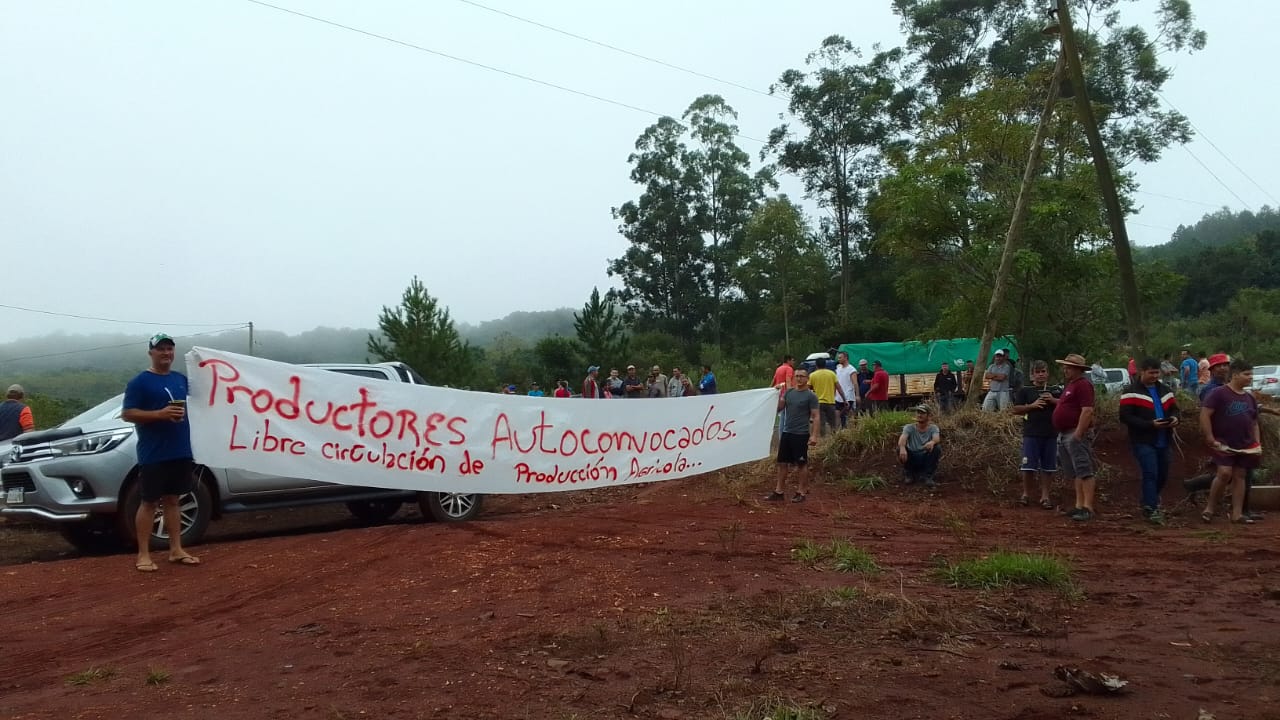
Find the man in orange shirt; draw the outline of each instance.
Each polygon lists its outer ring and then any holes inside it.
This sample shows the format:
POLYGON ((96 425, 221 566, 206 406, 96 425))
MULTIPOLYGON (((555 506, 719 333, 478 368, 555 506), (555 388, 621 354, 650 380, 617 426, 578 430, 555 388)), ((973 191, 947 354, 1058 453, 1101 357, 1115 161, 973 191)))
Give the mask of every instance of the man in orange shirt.
POLYGON ((13 384, 8 388, 6 400, 0 403, 0 441, 5 441, 24 433, 34 430, 35 426, 31 409, 23 401, 25 397, 25 391, 21 385, 13 384))

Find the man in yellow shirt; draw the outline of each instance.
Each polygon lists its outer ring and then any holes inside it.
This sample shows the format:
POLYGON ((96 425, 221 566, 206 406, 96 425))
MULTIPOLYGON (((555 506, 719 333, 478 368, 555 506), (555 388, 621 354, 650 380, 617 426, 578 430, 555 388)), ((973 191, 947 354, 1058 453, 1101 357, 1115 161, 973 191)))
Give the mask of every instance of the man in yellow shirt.
POLYGON ((809 385, 818 397, 821 426, 821 433, 824 437, 837 428, 839 420, 836 404, 837 394, 842 402, 847 402, 843 390, 839 385, 836 373, 832 370, 827 368, 828 360, 818 359, 815 363, 815 369, 810 373, 809 385))

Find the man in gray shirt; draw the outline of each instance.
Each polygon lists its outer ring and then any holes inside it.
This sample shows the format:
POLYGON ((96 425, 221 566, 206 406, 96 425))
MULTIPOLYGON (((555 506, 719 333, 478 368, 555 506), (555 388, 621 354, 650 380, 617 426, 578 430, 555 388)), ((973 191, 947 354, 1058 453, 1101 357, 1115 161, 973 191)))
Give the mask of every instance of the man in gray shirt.
POLYGON ((1013 369, 1007 358, 1007 352, 1001 348, 995 352, 994 361, 985 372, 985 377, 989 384, 989 389, 983 403, 983 411, 1003 411, 1010 407, 1010 380, 1013 373, 1013 369))
POLYGON ((933 489, 935 485, 935 476, 941 455, 939 426, 931 422, 931 412, 928 406, 921 405, 914 408, 916 415, 915 422, 904 426, 898 441, 898 458, 903 467, 905 484, 910 484, 922 480, 927 489, 933 489))
POLYGON ((765 499, 776 502, 785 499, 786 480, 792 468, 798 468, 797 490, 791 500, 796 503, 803 502, 807 495, 809 478, 807 460, 809 449, 816 444, 819 431, 819 404, 818 397, 809 386, 809 376, 806 370, 797 367, 794 374, 794 387, 786 390, 779 399, 778 410, 783 413, 777 460, 777 476, 775 490, 765 499))

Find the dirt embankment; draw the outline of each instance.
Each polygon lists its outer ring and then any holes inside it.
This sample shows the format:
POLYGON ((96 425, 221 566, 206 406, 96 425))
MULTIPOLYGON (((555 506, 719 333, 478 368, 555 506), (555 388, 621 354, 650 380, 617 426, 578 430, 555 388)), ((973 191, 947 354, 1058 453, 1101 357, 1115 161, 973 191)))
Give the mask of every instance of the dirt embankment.
MULTIPOLYGON (((1098 448, 1113 467, 1100 520, 1082 527, 1051 511, 1014 505, 1014 492, 981 477, 948 478, 937 496, 897 487, 857 493, 831 477, 802 504, 766 504, 768 466, 694 480, 579 494, 496 499, 485 519, 456 527, 409 521, 364 529, 344 523, 284 536, 244 537, 262 521, 243 517, 238 532, 199 548, 204 564, 136 574, 129 557, 76 558, 1 567, 0 718, 145 718, 760 718, 770 707, 807 711, 814 718, 1194 718, 1201 707, 1224 719, 1280 717, 1280 560, 1273 549, 1280 516, 1255 527, 1204 526, 1171 488, 1165 500, 1176 509, 1167 527, 1153 527, 1134 517, 1136 492, 1123 446, 1112 436, 1098 448), (998 549, 1051 554, 1070 561, 1074 589, 957 589, 938 576, 939 567, 998 549), (824 545, 840 539, 867 553, 881 571, 865 575, 799 561, 791 550, 805 538, 824 545), (1130 683, 1118 697, 1069 696, 1053 674, 1059 665, 1115 672, 1130 683)), ((892 477, 890 464, 856 469, 892 477)))

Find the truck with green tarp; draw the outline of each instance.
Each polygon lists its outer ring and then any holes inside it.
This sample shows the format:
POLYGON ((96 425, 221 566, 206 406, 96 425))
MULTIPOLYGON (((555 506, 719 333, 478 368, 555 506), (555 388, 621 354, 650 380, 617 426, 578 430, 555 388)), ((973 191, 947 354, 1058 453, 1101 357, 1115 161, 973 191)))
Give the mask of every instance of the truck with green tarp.
MULTIPOLYGON (((878 359, 891 378, 889 393, 890 399, 917 399, 931 396, 935 377, 944 361, 951 364, 953 372, 963 372, 965 361, 975 361, 975 372, 984 372, 992 354, 1001 348, 1008 352, 1011 360, 1016 362, 1019 356, 1016 339, 1007 335, 994 338, 987 359, 978 358, 980 338, 961 338, 940 340, 868 343, 846 343, 839 346, 838 351, 847 353, 851 364, 857 365, 864 358, 870 367, 878 359)), ((984 381, 984 390, 988 384, 984 381)))

